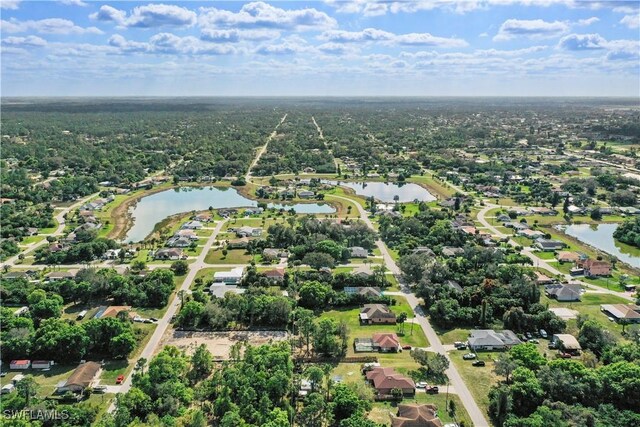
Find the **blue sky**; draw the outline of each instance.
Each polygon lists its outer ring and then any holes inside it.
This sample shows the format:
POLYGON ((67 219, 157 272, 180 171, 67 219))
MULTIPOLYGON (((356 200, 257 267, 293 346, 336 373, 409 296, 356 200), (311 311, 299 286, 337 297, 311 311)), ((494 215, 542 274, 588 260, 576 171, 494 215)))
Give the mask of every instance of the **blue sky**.
POLYGON ((169 1, 147 2, 73 0, 50 1, 1 0, 2 96, 270 96, 274 95, 359 96, 640 96, 640 1, 520 0, 338 1, 277 1, 263 2, 169 1))

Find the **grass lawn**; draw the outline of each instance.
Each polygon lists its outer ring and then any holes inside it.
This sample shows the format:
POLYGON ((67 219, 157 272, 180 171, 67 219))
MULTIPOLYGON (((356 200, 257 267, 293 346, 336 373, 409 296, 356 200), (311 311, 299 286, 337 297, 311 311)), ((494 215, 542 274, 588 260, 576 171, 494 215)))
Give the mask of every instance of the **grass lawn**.
POLYGON ((486 362, 486 367, 477 367, 473 366, 471 361, 462 360, 462 355, 469 350, 462 350, 460 351, 453 351, 449 353, 452 360, 480 408, 486 413, 489 403, 488 395, 490 390, 501 379, 493 371, 494 365, 493 360, 497 359, 501 353, 499 352, 482 352, 478 353, 478 359, 486 362))
MULTIPOLYGON (((427 394, 423 392, 418 392, 413 398, 404 398, 403 403, 428 403, 436 405, 438 409, 438 416, 443 423, 450 423, 456 421, 459 423, 463 421, 465 425, 470 426, 471 424, 470 419, 459 397, 453 394, 448 394, 448 400, 453 400, 456 405, 456 409, 455 420, 450 417, 446 408, 447 397, 446 393, 443 389, 440 394, 435 395, 427 394)), ((372 409, 367 417, 374 421, 387 426, 391 425, 389 414, 397 415, 397 404, 392 402, 375 402, 372 409)))
MULTIPOLYGON (((401 345, 410 345, 414 347, 428 347, 429 344, 422 330, 418 325, 414 325, 412 335, 411 332, 411 324, 407 322, 404 326, 405 336, 399 335, 400 325, 360 325, 359 318, 360 308, 333 310, 323 313, 320 317, 327 318, 331 318, 339 322, 343 321, 347 324, 349 331, 349 355, 354 355, 352 343, 354 338, 370 338, 373 333, 380 332, 389 332, 398 333, 401 345)), ((412 312, 406 301, 402 304, 391 308, 397 314, 403 311, 407 311, 412 312)), ((357 353, 365 355, 368 353, 357 353)), ((403 297, 393 297, 397 299, 403 297)))
POLYGON ((406 182, 411 182, 423 185, 435 196, 439 196, 439 198, 446 198, 454 194, 455 191, 450 185, 443 181, 437 180, 430 174, 426 174, 422 176, 413 176, 408 178, 406 182))
POLYGON ((205 262, 209 264, 249 264, 253 258, 257 263, 259 255, 248 255, 244 249, 238 249, 228 250, 227 256, 223 256, 222 249, 217 248, 215 249, 211 249, 207 254, 205 258, 205 262))
POLYGON ((22 247, 26 247, 30 245, 39 243, 40 242, 46 238, 45 236, 41 235, 36 235, 34 236, 29 236, 25 238, 21 241, 19 245, 22 247))
POLYGON ((538 257, 545 260, 550 260, 555 259, 555 255, 554 252, 551 252, 539 251, 534 254, 538 257))
POLYGON ((466 342, 469 336, 469 329, 455 328, 456 329, 447 330, 434 327, 435 331, 439 336, 442 344, 452 344, 458 341, 462 342, 466 342))

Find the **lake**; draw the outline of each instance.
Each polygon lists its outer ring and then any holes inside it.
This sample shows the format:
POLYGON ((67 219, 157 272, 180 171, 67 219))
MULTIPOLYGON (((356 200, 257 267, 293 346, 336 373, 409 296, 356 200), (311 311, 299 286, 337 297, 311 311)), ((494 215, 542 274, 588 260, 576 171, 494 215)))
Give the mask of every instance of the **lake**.
MULTIPOLYGON (((126 242, 132 241, 137 242, 143 240, 152 232, 155 225, 169 216, 186 212, 207 210, 210 206, 215 209, 224 208, 230 208, 253 207, 257 206, 257 201, 249 199, 241 195, 234 188, 198 187, 188 187, 180 189, 172 189, 156 193, 142 198, 129 211, 134 221, 133 225, 129 230, 124 240, 126 242)), ((327 214, 336 212, 335 208, 327 204, 309 203, 298 203, 296 204, 271 204, 267 206, 279 209, 288 209, 293 208, 297 213, 310 214, 327 214)))
POLYGON ((613 234, 619 224, 600 224, 596 225, 584 224, 575 224, 573 225, 559 227, 567 234, 587 244, 616 257, 621 261, 639 269, 640 267, 640 257, 634 249, 627 245, 620 243, 613 238, 613 234))
POLYGON ((373 196, 376 200, 387 203, 394 202, 394 196, 398 196, 398 202, 404 203, 408 202, 412 202, 417 199, 419 201, 428 202, 436 200, 436 197, 432 195, 429 191, 417 184, 413 183, 397 184, 399 183, 371 182, 355 182, 327 181, 326 182, 333 185, 339 185, 353 189, 356 193, 367 198, 373 196))

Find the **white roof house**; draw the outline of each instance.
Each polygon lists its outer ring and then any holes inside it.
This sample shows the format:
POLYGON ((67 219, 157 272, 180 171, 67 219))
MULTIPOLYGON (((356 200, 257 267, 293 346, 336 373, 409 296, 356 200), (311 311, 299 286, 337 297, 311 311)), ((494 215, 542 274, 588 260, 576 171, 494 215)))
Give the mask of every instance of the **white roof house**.
POLYGON ((245 269, 244 267, 236 267, 229 271, 214 272, 214 282, 221 282, 227 284, 236 284, 240 282, 244 275, 245 269))
POLYGON ((511 330, 504 330, 499 332, 491 330, 471 330, 468 341, 469 347, 473 350, 502 350, 521 343, 517 336, 511 330))

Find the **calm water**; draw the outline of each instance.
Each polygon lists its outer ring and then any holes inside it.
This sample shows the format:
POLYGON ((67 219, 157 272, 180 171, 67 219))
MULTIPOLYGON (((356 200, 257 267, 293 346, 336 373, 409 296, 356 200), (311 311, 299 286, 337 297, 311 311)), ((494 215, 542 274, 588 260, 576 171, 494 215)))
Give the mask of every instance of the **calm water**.
POLYGON ((613 234, 619 224, 601 224, 597 225, 581 224, 576 225, 570 225, 562 228, 565 233, 576 238, 581 241, 616 257, 621 261, 626 263, 634 267, 640 267, 640 257, 632 255, 629 251, 613 238, 613 234))
MULTIPOLYGON (((174 189, 159 192, 143 198, 130 210, 134 223, 123 241, 131 241, 136 242, 141 241, 152 232, 155 225, 167 217, 178 213, 207 210, 211 205, 214 209, 225 208, 256 207, 258 203, 241 195, 234 189, 221 189, 213 187, 200 188, 174 189)), ((301 203, 288 205, 268 204, 269 207, 289 209, 293 208, 299 213, 311 214, 322 213, 334 213, 335 209, 328 204, 301 203)))
POLYGON ((407 202, 411 202, 415 200, 427 202, 436 200, 436 197, 431 194, 428 190, 414 183, 399 184, 395 183, 373 182, 346 182, 326 181, 332 185, 338 184, 355 190, 356 194, 366 197, 373 197, 381 202, 390 203, 394 202, 394 196, 399 196, 398 201, 402 203, 407 202))

